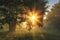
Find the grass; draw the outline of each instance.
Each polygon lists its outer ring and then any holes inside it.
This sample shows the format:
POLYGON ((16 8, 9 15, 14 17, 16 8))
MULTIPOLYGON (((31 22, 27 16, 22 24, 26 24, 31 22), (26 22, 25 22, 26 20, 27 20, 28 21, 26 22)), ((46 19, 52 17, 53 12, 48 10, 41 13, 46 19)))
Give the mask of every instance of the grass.
MULTIPOLYGON (((20 36, 11 36, 11 34, 7 36, 6 37, 7 33, 6 35, 7 32, 3 32, 5 33, 0 33, 0 40, 43 40, 41 36, 39 35, 41 34, 39 34, 35 36, 30 35, 32 34, 27 34, 20 36)), ((55 35, 51 34, 47 34, 46 32, 45 39, 46 40, 60 40, 60 36, 55 35)))
POLYGON ((18 32, 21 32, 17 34, 14 33, 16 32, 9 32, 11 33, 5 32, 0 32, 0 40, 60 40, 60 35, 50 34, 45 32, 41 32, 42 29, 37 28, 37 29, 32 30, 28 32, 24 30, 18 32))

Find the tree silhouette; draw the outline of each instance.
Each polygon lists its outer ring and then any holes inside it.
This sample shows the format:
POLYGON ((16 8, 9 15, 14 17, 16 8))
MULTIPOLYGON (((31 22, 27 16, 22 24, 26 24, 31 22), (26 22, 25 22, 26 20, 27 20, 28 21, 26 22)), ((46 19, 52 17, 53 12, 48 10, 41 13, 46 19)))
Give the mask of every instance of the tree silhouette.
MULTIPOLYGON (((9 31, 15 31, 17 20, 17 16, 18 14, 22 14, 26 12, 25 11, 24 8, 27 7, 32 11, 32 8, 35 7, 37 9, 35 10, 40 10, 41 11, 40 15, 44 15, 44 11, 45 12, 47 7, 45 7, 47 2, 47 0, 0 0, 0 11, 3 13, 0 13, 0 14, 4 14, 3 15, 1 15, 5 17, 2 19, 0 19, 0 23, 4 24, 7 23, 9 24, 9 31)), ((39 20, 42 22, 43 21, 43 17, 39 20)), ((22 17, 22 19, 23 19, 23 18, 22 17)), ((39 25, 40 25, 40 24, 39 23, 39 25)), ((41 23, 41 25, 42 25, 42 24, 41 23)))
POLYGON ((55 4, 51 10, 51 13, 50 11, 48 16, 47 16, 49 24, 48 25, 50 24, 50 28, 52 26, 56 29, 60 30, 60 26, 59 28, 60 24, 60 20, 59 22, 60 18, 60 4, 59 6, 60 2, 59 2, 55 4))

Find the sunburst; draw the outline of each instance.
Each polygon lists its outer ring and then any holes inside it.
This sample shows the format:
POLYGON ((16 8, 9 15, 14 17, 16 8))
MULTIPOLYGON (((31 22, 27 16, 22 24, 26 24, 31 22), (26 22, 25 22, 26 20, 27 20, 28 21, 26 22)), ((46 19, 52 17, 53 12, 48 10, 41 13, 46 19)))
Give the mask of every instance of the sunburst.
POLYGON ((40 11, 38 10, 33 9, 32 11, 28 10, 27 15, 28 16, 26 16, 28 21, 32 23, 34 25, 38 24, 36 23, 41 23, 40 20, 40 18, 43 16, 40 15, 40 11))

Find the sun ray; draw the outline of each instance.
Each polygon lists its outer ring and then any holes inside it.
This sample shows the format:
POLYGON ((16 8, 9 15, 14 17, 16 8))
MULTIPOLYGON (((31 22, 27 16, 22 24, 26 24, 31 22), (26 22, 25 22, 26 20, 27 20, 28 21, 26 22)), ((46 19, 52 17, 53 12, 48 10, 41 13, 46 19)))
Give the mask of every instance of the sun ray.
POLYGON ((36 23, 40 23, 43 24, 40 22, 40 18, 43 16, 40 15, 40 11, 38 10, 33 9, 32 11, 28 10, 27 15, 27 20, 33 24, 34 25, 38 24, 36 23))

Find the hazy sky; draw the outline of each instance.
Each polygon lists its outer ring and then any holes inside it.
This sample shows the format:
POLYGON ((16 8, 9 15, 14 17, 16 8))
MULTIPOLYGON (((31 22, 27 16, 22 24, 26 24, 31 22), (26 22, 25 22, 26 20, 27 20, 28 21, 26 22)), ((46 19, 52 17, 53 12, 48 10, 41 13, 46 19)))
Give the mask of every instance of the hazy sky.
POLYGON ((55 4, 60 0, 48 0, 49 2, 49 6, 51 6, 47 9, 50 10, 51 9, 54 4, 55 4))

